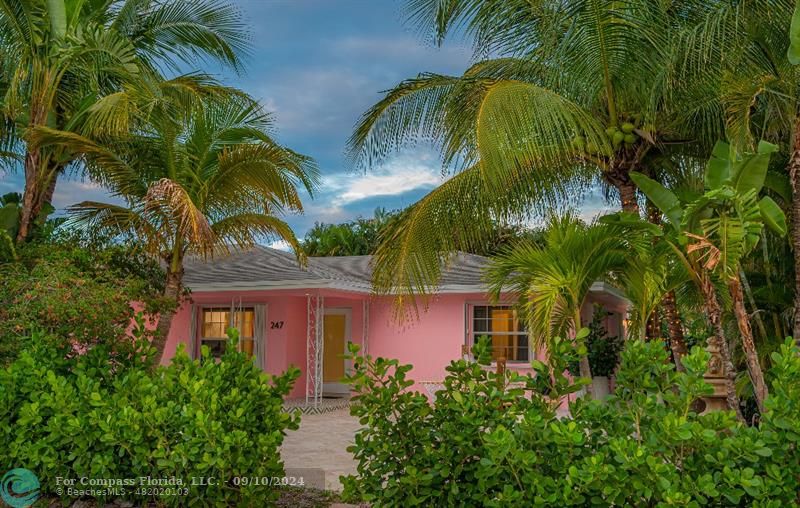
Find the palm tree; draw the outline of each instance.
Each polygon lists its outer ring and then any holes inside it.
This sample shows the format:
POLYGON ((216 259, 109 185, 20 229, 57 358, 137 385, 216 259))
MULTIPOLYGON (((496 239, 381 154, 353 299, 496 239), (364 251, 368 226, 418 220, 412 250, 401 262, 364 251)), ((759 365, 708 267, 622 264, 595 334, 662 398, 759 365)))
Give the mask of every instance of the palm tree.
MULTIPOLYGON (((444 166, 455 169, 455 176, 417 203, 385 236, 376 256, 374 283, 379 292, 402 290, 425 296, 437 281, 453 250, 471 250, 491 233, 493 221, 514 222, 567 203, 577 204, 585 191, 597 182, 619 197, 622 210, 639 213, 635 184, 628 175, 634 170, 655 174, 670 170, 667 161, 674 152, 696 154, 708 152, 691 135, 692 126, 673 111, 665 109, 665 97, 653 93, 664 90, 672 32, 703 18, 709 8, 701 2, 666 3, 648 0, 528 1, 457 0, 446 2, 431 0, 409 0, 410 18, 440 44, 449 31, 463 29, 475 38, 477 62, 461 76, 426 74, 402 82, 365 113, 350 140, 350 153, 359 164, 374 165, 401 147, 421 141, 431 141, 441 149, 444 166), (501 56, 481 61, 488 54, 501 56)), ((662 302, 673 323, 677 318, 674 296, 662 302)), ((670 327, 672 340, 682 341, 679 327, 670 327)), ((721 123, 721 117, 707 116, 698 120, 721 123)))
MULTIPOLYGON (((662 239, 663 233, 659 224, 644 221, 638 216, 624 211, 600 217, 598 221, 609 226, 611 233, 627 245, 628 257, 626 268, 617 277, 617 282, 624 290, 626 296, 631 303, 628 320, 629 324, 628 337, 642 340, 655 337, 651 325, 652 317, 663 303, 665 299, 674 299, 677 291, 684 290, 687 284, 691 282, 683 266, 675 262, 672 248, 662 239)), ((680 371, 685 370, 680 360, 689 352, 683 333, 683 325, 677 316, 667 315, 668 326, 678 328, 678 331, 671 331, 669 345, 672 352, 676 369, 680 371)))
MULTIPOLYGON (((552 338, 564 337, 572 331, 578 332, 583 326, 581 311, 593 283, 602 279, 610 280, 617 274, 624 272, 629 254, 628 245, 612 232, 612 228, 604 224, 596 224, 588 226, 571 214, 550 220, 541 246, 528 241, 521 242, 491 260, 486 277, 494 297, 498 299, 502 292, 509 291, 517 295, 536 347, 547 347, 552 338)), ((588 358, 585 353, 580 360, 580 375, 591 380, 591 371, 588 358)), ((586 387, 591 397, 591 385, 586 387)))
MULTIPOLYGON (((287 212, 302 212, 299 186, 313 193, 318 178, 316 166, 310 159, 276 143, 270 136, 271 117, 255 101, 240 93, 230 93, 220 98, 218 90, 209 97, 187 103, 166 98, 151 106, 150 113, 133 132, 111 139, 96 140, 68 132, 39 127, 33 135, 37 141, 81 153, 91 172, 102 176, 102 182, 114 195, 126 200, 127 206, 85 201, 71 207, 70 212, 78 223, 113 234, 133 236, 142 243, 147 252, 163 261, 166 271, 165 296, 178 303, 183 296, 184 260, 190 255, 206 258, 237 248, 246 248, 265 238, 272 237, 287 241, 300 256, 299 244, 290 228, 279 216, 287 212)), ((161 314, 154 345, 162 356, 174 309, 161 314)))
POLYGON ((248 37, 237 9, 224 0, 105 0, 72 2, 65 0, 0 0, 0 81, 3 85, 3 110, 12 129, 4 133, 13 138, 3 140, 3 146, 11 145, 24 150, 25 189, 17 240, 26 240, 42 207, 51 200, 59 174, 77 158, 78 154, 30 143, 30 133, 40 126, 86 134, 85 116, 99 106, 110 113, 109 122, 125 124, 128 111, 116 96, 121 84, 145 75, 158 74, 159 68, 177 69, 178 65, 206 58, 240 69, 239 55, 247 48, 248 37))
POLYGON ((795 281, 794 292, 793 335, 800 345, 800 65, 800 36, 800 9, 793 0, 769 0, 762 2, 715 2, 707 20, 682 36, 684 42, 676 45, 675 60, 681 62, 669 84, 675 88, 675 110, 694 110, 686 103, 700 105, 699 110, 719 110, 714 113, 724 117, 725 133, 717 129, 708 135, 720 138, 727 136, 739 151, 754 151, 759 140, 766 140, 779 146, 785 163, 784 173, 772 175, 771 181, 788 179, 791 211, 791 240, 793 248, 795 281), (685 93, 687 89, 698 93, 685 93))
MULTIPOLYGON (((742 284, 742 261, 759 243, 765 225, 781 235, 786 233, 786 221, 783 213, 776 203, 768 196, 757 199, 766 178, 770 157, 778 148, 774 145, 761 142, 757 153, 741 155, 733 152, 727 143, 718 143, 707 167, 705 176, 706 192, 684 204, 672 192, 641 174, 632 175, 642 189, 665 214, 678 234, 682 249, 675 249, 694 274, 705 297, 709 316, 725 355, 727 363, 731 363, 727 343, 721 328, 721 313, 711 275, 717 271, 729 289, 756 400, 760 411, 765 411, 764 402, 768 395, 768 390, 755 346, 749 316, 745 308, 742 284)), ((728 372, 732 380, 736 373, 728 372)))
POLYGON ((395 219, 397 212, 387 212, 384 208, 376 208, 372 218, 359 217, 355 220, 339 224, 316 223, 307 233, 303 240, 303 248, 305 253, 311 256, 352 256, 373 254, 377 245, 379 233, 384 229, 389 222, 395 219))

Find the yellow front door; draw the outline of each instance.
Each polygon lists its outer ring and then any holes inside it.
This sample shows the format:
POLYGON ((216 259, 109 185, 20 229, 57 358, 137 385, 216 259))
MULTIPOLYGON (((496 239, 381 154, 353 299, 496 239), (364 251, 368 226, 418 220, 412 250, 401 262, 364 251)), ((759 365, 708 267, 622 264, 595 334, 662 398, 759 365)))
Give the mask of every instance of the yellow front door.
POLYGON ((345 374, 345 361, 342 356, 345 352, 346 337, 347 331, 347 316, 344 314, 326 314, 324 317, 324 334, 323 383, 340 383, 345 374))

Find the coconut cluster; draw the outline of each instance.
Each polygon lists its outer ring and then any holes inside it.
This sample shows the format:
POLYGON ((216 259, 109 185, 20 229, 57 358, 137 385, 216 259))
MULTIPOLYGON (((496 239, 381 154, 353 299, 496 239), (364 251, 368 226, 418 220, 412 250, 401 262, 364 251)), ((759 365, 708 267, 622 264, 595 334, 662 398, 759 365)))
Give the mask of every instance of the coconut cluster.
MULTIPOLYGON (((629 147, 633 146, 639 141, 640 137, 636 131, 641 129, 641 115, 634 115, 621 124, 620 126, 612 125, 606 128, 605 133, 612 147, 617 150, 624 146, 629 147)), ((597 154, 601 152, 596 143, 587 141, 585 136, 579 134, 572 139, 572 145, 576 150, 590 154, 597 154)))

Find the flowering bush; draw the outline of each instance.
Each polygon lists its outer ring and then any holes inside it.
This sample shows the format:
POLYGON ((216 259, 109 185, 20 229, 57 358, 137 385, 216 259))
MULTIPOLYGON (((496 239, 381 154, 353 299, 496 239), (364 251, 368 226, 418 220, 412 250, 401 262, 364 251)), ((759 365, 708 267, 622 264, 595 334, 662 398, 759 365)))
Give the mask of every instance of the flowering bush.
POLYGON ((108 345, 113 355, 120 346, 123 350, 130 341, 127 332, 135 314, 131 301, 140 302, 147 312, 154 313, 175 305, 163 299, 163 273, 157 263, 134 253, 127 246, 115 245, 90 248, 67 240, 60 242, 27 244, 19 249, 19 259, 9 263, 0 263, 0 366, 13 361, 21 350, 29 346, 34 331, 39 341, 47 341, 57 349, 59 355, 69 355, 75 350, 81 350, 102 343, 108 345))
POLYGON ((533 361, 536 376, 508 372, 502 377, 483 365, 460 360, 450 364, 444 386, 432 404, 422 394, 408 390, 414 383, 407 377, 412 367, 390 360, 358 356, 353 349, 354 371, 350 378, 360 403, 350 409, 364 426, 351 449, 358 464, 358 474, 343 478, 346 496, 363 499, 377 506, 754 506, 792 506, 800 502, 800 355, 790 340, 774 355, 773 384, 767 412, 758 428, 743 426, 728 411, 699 415, 692 410, 694 401, 712 391, 702 378, 709 355, 697 347, 684 360, 686 373, 675 372, 662 343, 631 341, 623 353, 614 394, 604 402, 581 399, 570 405, 571 418, 558 418, 555 401, 579 388, 562 375, 575 354, 571 344, 557 339, 551 351, 551 365, 533 361))

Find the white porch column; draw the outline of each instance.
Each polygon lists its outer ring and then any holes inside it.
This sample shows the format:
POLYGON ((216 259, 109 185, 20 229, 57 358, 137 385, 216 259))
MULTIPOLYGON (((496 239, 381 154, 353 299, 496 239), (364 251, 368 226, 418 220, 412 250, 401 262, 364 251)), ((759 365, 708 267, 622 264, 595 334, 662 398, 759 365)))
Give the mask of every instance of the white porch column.
POLYGON ((320 402, 322 395, 323 372, 324 336, 324 297, 317 294, 307 296, 307 354, 306 377, 306 404, 312 403, 316 408, 320 402))

